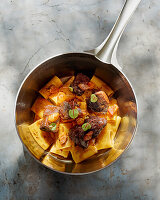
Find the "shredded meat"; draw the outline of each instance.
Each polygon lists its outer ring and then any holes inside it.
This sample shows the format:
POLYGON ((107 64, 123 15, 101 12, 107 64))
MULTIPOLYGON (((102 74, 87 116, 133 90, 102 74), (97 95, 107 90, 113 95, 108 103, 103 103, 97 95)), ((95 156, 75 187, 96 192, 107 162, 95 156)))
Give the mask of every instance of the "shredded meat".
POLYGON ((106 113, 108 109, 109 100, 108 97, 105 92, 101 91, 96 92, 94 93, 98 99, 96 102, 91 102, 91 98, 88 98, 87 101, 87 105, 89 109, 90 110, 94 112, 104 112, 106 113))
POLYGON ((81 96, 84 92, 84 91, 90 87, 90 85, 88 85, 89 81, 90 81, 89 77, 81 73, 78 73, 73 82, 73 83, 69 86, 73 88, 73 92, 78 96, 81 96))
POLYGON ((89 116, 89 118, 87 119, 85 119, 84 123, 89 123, 91 126, 91 128, 86 131, 84 131, 81 125, 76 125, 72 128, 70 129, 69 134, 70 137, 73 142, 74 140, 75 145, 77 145, 83 148, 87 148, 89 143, 89 141, 98 136, 98 135, 105 126, 107 124, 107 120, 105 118, 101 118, 96 116, 89 116))

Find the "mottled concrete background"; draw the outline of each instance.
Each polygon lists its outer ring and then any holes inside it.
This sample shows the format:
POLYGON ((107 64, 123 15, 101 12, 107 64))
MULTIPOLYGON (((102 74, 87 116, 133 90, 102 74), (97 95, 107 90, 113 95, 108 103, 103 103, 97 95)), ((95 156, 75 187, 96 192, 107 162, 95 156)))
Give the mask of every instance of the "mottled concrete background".
POLYGON ((118 59, 124 70, 134 87, 136 92, 139 104, 139 125, 137 134, 129 150, 123 155, 121 159, 112 166, 99 172, 90 175, 82 176, 65 176, 51 171, 38 164, 24 150, 14 128, 14 102, 19 85, 27 73, 36 65, 45 59, 58 53, 62 52, 84 50, 93 48, 100 44, 109 32, 122 6, 124 1, 119 0, 32 0, 1 0, 0 3, 0 199, 5 200, 9 199, 14 200, 46 200, 50 199, 59 200, 67 199, 74 200, 88 200, 92 199, 111 200, 128 200, 137 199, 143 200, 160 199, 160 88, 160 1, 154 0, 150 1, 148 0, 142 1, 126 30, 121 40, 118 51, 118 59))

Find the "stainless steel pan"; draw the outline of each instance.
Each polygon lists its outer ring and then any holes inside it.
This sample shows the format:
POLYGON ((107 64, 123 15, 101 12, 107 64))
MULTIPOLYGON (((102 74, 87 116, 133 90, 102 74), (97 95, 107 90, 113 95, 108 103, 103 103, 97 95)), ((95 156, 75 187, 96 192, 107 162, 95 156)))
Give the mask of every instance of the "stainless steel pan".
POLYGON ((20 87, 17 95, 15 113, 16 128, 19 136, 22 142, 32 156, 40 163, 55 171, 57 171, 66 174, 87 174, 101 169, 108 166, 117 160, 123 152, 127 149, 133 138, 136 130, 137 122, 137 105, 135 93, 129 81, 122 71, 116 59, 116 52, 119 41, 124 29, 133 13, 141 0, 127 0, 114 26, 109 35, 101 45, 95 49, 84 53, 69 53, 56 56, 48 59, 34 68, 26 77, 20 87), (30 109, 37 95, 40 88, 55 74, 60 77, 73 74, 76 71, 84 71, 90 74, 94 74, 110 85, 115 92, 115 95, 118 100, 122 117, 122 121, 115 139, 115 147, 108 151, 102 151, 91 158, 79 164, 75 164, 70 160, 62 160, 52 155, 45 151, 35 142, 27 128, 27 124, 33 122, 33 115, 30 109))

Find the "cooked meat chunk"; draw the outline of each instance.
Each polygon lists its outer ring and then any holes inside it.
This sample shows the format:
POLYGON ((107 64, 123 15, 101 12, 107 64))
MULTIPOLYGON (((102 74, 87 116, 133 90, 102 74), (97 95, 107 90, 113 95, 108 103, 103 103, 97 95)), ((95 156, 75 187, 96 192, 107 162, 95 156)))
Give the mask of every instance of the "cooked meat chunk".
MULTIPOLYGON (((69 115, 69 111, 72 110, 73 110, 73 116, 75 111, 75 115, 77 110, 78 111, 78 115, 82 114, 81 113, 81 109, 79 107, 78 100, 76 99, 74 99, 70 101, 69 102, 65 101, 60 105, 60 116, 63 122, 64 121, 70 121, 74 119, 75 118, 73 118, 69 115)), ((76 116, 75 117, 76 119, 76 116)))
POLYGON ((101 91, 98 91, 91 95, 91 97, 87 99, 87 105, 89 109, 90 110, 94 112, 105 112, 106 114, 108 107, 109 101, 108 97, 105 92, 101 91))
POLYGON ((65 120, 70 119, 69 115, 69 111, 71 108, 70 104, 68 104, 70 103, 65 101, 61 104, 60 109, 60 116, 62 120, 65 120))
POLYGON ((85 135, 83 139, 85 141, 90 141, 88 140, 92 139, 93 131, 90 131, 86 134, 85 135))
POLYGON ((40 125, 40 129, 43 131, 50 132, 50 130, 48 120, 48 116, 47 116, 43 118, 40 125))
POLYGON ((69 86, 73 88, 73 92, 78 96, 81 96, 84 92, 84 91, 90 87, 91 87, 89 83, 89 86, 88 84, 90 80, 89 77, 81 73, 78 73, 73 82, 73 83, 69 86))
POLYGON ((69 136, 73 142, 74 142, 76 146, 81 146, 79 147, 87 148, 88 146, 88 141, 84 141, 83 139, 85 135, 85 132, 82 128, 82 126, 77 125, 75 126, 74 127, 70 129, 69 134, 69 136))
POLYGON ((87 119, 85 119, 84 124, 85 125, 90 124, 89 128, 87 129, 83 128, 83 125, 77 125, 70 129, 69 134, 70 137, 73 142, 74 140, 75 145, 77 145, 83 148, 87 148, 89 143, 89 141, 98 136, 98 135, 105 126, 107 124, 107 120, 105 118, 101 118, 96 116, 91 116, 87 119))
POLYGON ((43 113, 43 118, 40 125, 40 129, 43 131, 50 132, 57 132, 58 130, 58 126, 59 122, 58 124, 59 112, 59 108, 55 107, 57 106, 51 105, 47 105, 45 108, 45 109, 43 113), (54 128, 53 126, 54 123, 54 128))
POLYGON ((91 116, 87 119, 86 119, 84 123, 89 123, 91 125, 91 129, 89 129, 89 131, 93 131, 92 138, 94 138, 98 136, 98 135, 101 131, 106 125, 107 124, 107 120, 104 118, 99 117, 95 116, 91 116))
POLYGON ((40 129, 43 131, 56 133, 57 132, 58 132, 59 125, 59 121, 54 122, 50 122, 48 119, 48 116, 45 116, 42 120, 40 125, 40 129))
POLYGON ((94 84, 91 82, 87 82, 89 83, 81 83, 77 86, 82 90, 85 91, 86 90, 90 90, 94 88, 94 84))

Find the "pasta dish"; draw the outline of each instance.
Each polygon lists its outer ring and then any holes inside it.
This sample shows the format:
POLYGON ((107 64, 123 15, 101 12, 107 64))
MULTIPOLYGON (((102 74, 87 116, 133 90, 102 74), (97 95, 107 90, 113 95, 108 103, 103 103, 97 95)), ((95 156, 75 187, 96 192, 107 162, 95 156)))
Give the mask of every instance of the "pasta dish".
POLYGON ((35 141, 45 150, 61 158, 66 158, 64 159, 72 158, 75 163, 79 163, 89 158, 102 149, 108 149, 114 147, 114 139, 120 123, 121 119, 119 112, 119 107, 116 98, 114 98, 114 91, 103 81, 94 75, 90 79, 86 74, 79 73, 74 76, 69 77, 64 80, 63 78, 55 76, 43 87, 39 91, 39 95, 33 104, 31 109, 34 114, 34 119, 33 124, 29 125, 29 129, 35 141))

